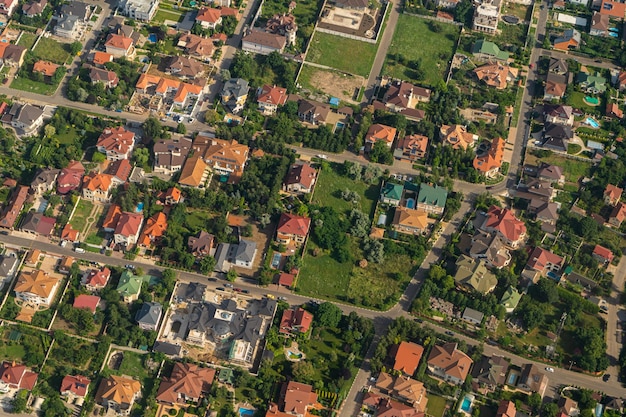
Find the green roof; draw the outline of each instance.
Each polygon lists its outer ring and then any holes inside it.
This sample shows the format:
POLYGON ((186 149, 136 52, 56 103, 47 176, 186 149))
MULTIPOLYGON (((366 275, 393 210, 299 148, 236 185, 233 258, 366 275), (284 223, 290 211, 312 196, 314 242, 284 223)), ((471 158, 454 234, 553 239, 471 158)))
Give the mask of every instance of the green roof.
POLYGON ((121 275, 119 283, 117 287, 117 291, 124 297, 128 297, 132 295, 139 294, 143 281, 143 277, 136 276, 131 272, 129 270, 125 270, 121 275))
POLYGON ((417 196, 418 203, 431 205, 432 206, 436 206, 444 208, 447 198, 448 191, 444 188, 437 185, 433 186, 429 184, 421 183, 419 189, 418 198, 417 196))
POLYGON ((393 183, 387 182, 384 186, 381 192, 381 199, 387 199, 400 201, 402 196, 403 190, 403 186, 399 184, 395 184, 393 183))
POLYGON ((521 300, 522 294, 517 291, 516 289, 511 286, 506 290, 501 299, 500 302, 506 310, 514 310, 517 306, 521 300))
POLYGON ((220 368, 218 375, 218 380, 223 383, 227 383, 231 384, 234 382, 234 378, 232 369, 224 367, 226 368, 220 368))
POLYGON ((602 92, 606 91, 606 78, 597 73, 593 74, 588 74, 584 72, 580 72, 577 74, 576 81, 581 84, 583 88, 591 88, 596 90, 602 92))
POLYGON ((495 43, 488 41, 484 39, 479 39, 481 40, 476 41, 472 48, 472 53, 475 54, 479 53, 488 55, 493 56, 499 59, 504 60, 508 59, 509 53, 501 50, 495 43))
POLYGON ((498 281, 496 276, 487 269, 486 265, 483 261, 477 260, 465 255, 461 255, 456 262, 457 270, 455 274, 454 279, 457 284, 469 287, 482 294, 486 294, 492 291, 496 286, 498 281))

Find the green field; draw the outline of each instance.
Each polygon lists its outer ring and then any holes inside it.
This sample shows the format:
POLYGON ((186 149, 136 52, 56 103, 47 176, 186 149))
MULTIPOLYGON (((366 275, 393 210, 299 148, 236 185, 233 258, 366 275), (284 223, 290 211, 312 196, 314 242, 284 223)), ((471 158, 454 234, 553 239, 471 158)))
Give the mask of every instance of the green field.
POLYGON ((429 395, 428 400, 427 406, 426 410, 428 414, 434 417, 442 417, 445 411, 447 402, 445 398, 438 396, 433 395, 429 395))
POLYGON ((156 14, 155 15, 153 20, 157 22, 164 22, 165 20, 169 20, 177 22, 179 22, 183 20, 183 15, 179 13, 177 13, 173 11, 162 10, 158 10, 156 14))
MULTIPOLYGON (((324 1, 316 0, 302 0, 297 2, 297 5, 292 13, 295 16, 299 26, 303 26, 314 25, 324 1)), ((276 14, 288 13, 288 9, 289 1, 273 0, 263 1, 262 17, 267 19, 276 14)))
POLYGON ((35 34, 26 32, 22 32, 22 34, 17 44, 26 47, 27 49, 31 49, 37 37, 35 34))
POLYGON ((352 262, 341 263, 336 260, 328 253, 324 252, 316 257, 312 255, 312 251, 317 247, 310 239, 307 247, 307 251, 303 258, 303 263, 298 277, 297 286, 297 292, 306 294, 314 297, 345 300, 347 296, 351 277, 351 273, 353 266, 352 262))
POLYGON ((59 84, 49 84, 42 82, 35 81, 25 77, 21 77, 19 78, 15 78, 11 83, 10 87, 18 90, 30 92, 45 95, 53 95, 58 85, 59 84))
POLYGON ((42 37, 33 52, 36 57, 40 59, 50 61, 60 65, 64 65, 70 57, 67 44, 63 44, 49 38, 42 37))
POLYGON ((459 36, 459 28, 455 25, 425 20, 418 17, 406 15, 400 15, 383 69, 382 74, 401 79, 432 85, 436 84, 443 79, 459 36), (415 61, 419 61, 419 67, 423 77, 410 67, 415 61))
POLYGON ((89 216, 93 207, 93 203, 85 199, 81 199, 78 204, 70 222, 71 226, 76 230, 82 233, 86 225, 89 216))
POLYGON ((527 162, 531 164, 535 163, 542 162, 562 167, 566 182, 577 183, 581 178, 591 176, 591 162, 586 162, 572 159, 559 155, 555 154, 545 157, 538 158, 530 153, 528 153, 527 162))
POLYGON ((363 76, 368 78, 377 50, 378 45, 319 32, 316 32, 311 42, 307 55, 307 61, 327 66, 339 70, 363 76))

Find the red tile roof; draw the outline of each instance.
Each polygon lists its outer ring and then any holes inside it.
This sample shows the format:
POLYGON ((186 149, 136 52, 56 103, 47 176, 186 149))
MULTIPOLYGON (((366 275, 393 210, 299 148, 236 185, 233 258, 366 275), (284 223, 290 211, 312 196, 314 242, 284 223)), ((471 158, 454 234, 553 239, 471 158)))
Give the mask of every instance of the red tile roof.
POLYGON ((607 185, 604 192, 604 196, 608 198, 612 201, 616 201, 620 199, 623 192, 623 189, 612 184, 607 184, 607 185))
POLYGON ((98 305, 100 301, 100 297, 93 295, 81 294, 76 297, 73 304, 73 308, 83 308, 88 310, 95 314, 98 305))
POLYGON ((27 370, 26 366, 12 362, 4 361, 0 367, 0 380, 13 389, 21 389, 32 390, 38 378, 38 374, 32 372, 27 370))
POLYGON ((512 401, 504 400, 502 400, 499 405, 498 409, 497 410, 496 417, 515 417, 517 411, 515 405, 512 401))
POLYGON ((82 164, 78 161, 73 161, 68 164, 68 166, 62 169, 57 179, 57 192, 60 194, 65 194, 80 187, 85 171, 85 169, 82 164))
POLYGON ((115 177, 122 182, 126 182, 130 175, 133 167, 128 159, 120 159, 122 160, 117 160, 110 163, 107 168, 106 173, 115 177))
POLYGON ((294 414, 304 415, 308 407, 314 406, 317 401, 317 395, 313 390, 312 386, 294 381, 291 381, 283 385, 282 393, 283 403, 283 411, 287 413, 294 414))
POLYGON ((309 189, 311 188, 315 180, 317 175, 317 171, 307 163, 303 163, 301 164, 296 164, 292 165, 289 171, 285 180, 285 185, 298 184, 302 184, 303 187, 309 189))
POLYGON ((61 239, 66 240, 68 240, 74 242, 78 240, 79 232, 78 230, 73 229, 69 222, 67 223, 63 229, 61 233, 61 239))
POLYGON ((119 221, 120 216, 122 212, 120 206, 116 204, 113 204, 108 207, 107 213, 102 223, 102 227, 106 229, 115 229, 119 221))
POLYGON ((99 287, 103 287, 107 285, 109 278, 110 280, 111 273, 110 269, 106 267, 102 267, 101 269, 94 269, 90 270, 85 280, 85 284, 89 286, 98 288, 99 287))
POLYGON ((105 52, 99 51, 95 51, 92 58, 92 62, 95 64, 99 65, 103 65, 113 60, 113 55, 105 52))
POLYGON ((104 130, 98 139, 96 146, 98 147, 102 147, 108 151, 114 151, 119 154, 127 154, 129 150, 134 144, 135 133, 128 131, 122 127, 116 127, 114 128, 108 128, 104 130))
POLYGON ((383 141, 387 144, 393 143, 397 131, 396 128, 388 126, 381 124, 374 124, 370 126, 366 135, 366 141, 374 143, 379 141, 383 141))
POLYGON ((279 333, 288 334, 292 333, 292 329, 297 328, 299 333, 307 333, 309 330, 313 320, 313 315, 302 308, 294 309, 288 309, 283 312, 279 328, 279 333))
POLYGON ((612 262, 614 256, 611 250, 599 245, 595 245, 594 249, 592 254, 602 258, 608 261, 608 262, 612 262))
POLYGON ((277 232, 281 234, 303 236, 307 236, 310 226, 311 219, 305 217, 288 213, 282 213, 278 223, 277 232))
POLYGON ((111 33, 113 34, 109 34, 105 43, 105 46, 107 46, 120 49, 127 50, 133 45, 133 39, 129 38, 122 35, 111 33))
POLYGON ((126 237, 133 236, 137 235, 140 229, 143 222, 143 217, 140 213, 135 213, 123 212, 120 217, 114 232, 117 235, 121 235, 126 237))
POLYGON ((284 105, 287 99, 287 92, 286 88, 281 87, 264 85, 258 95, 257 100, 260 103, 264 103, 271 104, 279 106, 284 105))
POLYGON ((293 284, 295 277, 295 275, 283 272, 278 275, 278 284, 287 287, 291 287, 293 284))
POLYGON ((196 21, 201 21, 210 23, 214 24, 218 22, 221 17, 221 10, 213 8, 202 7, 198 12, 196 19, 196 21))
POLYGON ((502 209, 496 206, 492 206, 487 213, 488 215, 487 221, 485 225, 488 228, 492 228, 498 231, 507 239, 511 241, 517 241, 520 237, 526 233, 526 227, 523 221, 517 219, 511 210, 507 209, 502 209))
POLYGON ((428 359, 428 364, 443 369, 445 374, 459 379, 463 381, 465 380, 469 372, 471 366, 473 362, 465 353, 457 349, 457 343, 447 343, 442 346, 438 345, 433 346, 428 359))
POLYGON ((45 76, 52 77, 55 73, 59 66, 59 65, 53 63, 48 61, 38 60, 40 61, 35 62, 33 66, 33 73, 41 73, 45 76))
POLYGON ((158 212, 147 220, 146 224, 138 240, 138 244, 145 246, 152 246, 156 240, 161 238, 164 234, 167 228, 167 219, 166 215, 162 212, 158 212))
POLYGON ((422 346, 411 342, 407 342, 403 341, 398 345, 395 356, 394 369, 405 373, 408 375, 413 375, 417 368, 421 359, 424 349, 422 346))
POLYGON ((70 393, 80 397, 84 397, 87 393, 88 388, 90 383, 91 383, 90 379, 80 375, 74 376, 67 375, 63 378, 60 390, 61 394, 70 393))
POLYGON ((204 394, 206 394, 210 391, 216 372, 214 368, 202 368, 195 364, 176 362, 173 368, 169 378, 163 378, 156 397, 157 401, 172 404, 177 403, 186 404, 187 400, 196 401, 204 394))
POLYGON ((529 267, 538 271, 544 271, 548 263, 557 265, 561 265, 564 259, 562 257, 540 247, 536 247, 533 251, 530 256, 527 264, 529 267))

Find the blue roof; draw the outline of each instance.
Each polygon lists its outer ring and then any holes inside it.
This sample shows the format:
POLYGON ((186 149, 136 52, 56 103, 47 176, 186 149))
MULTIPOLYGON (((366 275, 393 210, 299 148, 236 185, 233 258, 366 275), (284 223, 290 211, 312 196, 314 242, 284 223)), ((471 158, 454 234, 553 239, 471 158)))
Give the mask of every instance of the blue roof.
POLYGON ((333 97, 331 97, 329 103, 332 105, 338 106, 340 103, 340 102, 339 98, 333 97))

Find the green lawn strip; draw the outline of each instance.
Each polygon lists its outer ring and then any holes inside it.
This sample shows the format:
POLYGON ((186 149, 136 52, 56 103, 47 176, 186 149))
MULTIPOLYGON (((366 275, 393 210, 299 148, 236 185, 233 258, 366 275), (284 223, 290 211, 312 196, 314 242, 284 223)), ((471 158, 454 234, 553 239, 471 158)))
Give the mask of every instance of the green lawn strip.
POLYGON ((70 53, 66 49, 65 44, 60 43, 52 39, 48 38, 42 37, 39 41, 36 47, 33 51, 34 55, 40 59, 50 61, 60 65, 64 65, 70 56, 70 53))
POLYGON ((427 405, 426 410, 428 414, 434 417, 442 417, 445 411, 447 402, 445 398, 431 394, 428 397, 428 401, 427 405))
POLYGON ((320 298, 326 298, 336 300, 345 300, 350 282, 352 267, 352 263, 341 263, 337 261, 328 253, 323 253, 317 256, 313 256, 312 252, 317 246, 310 240, 307 246, 307 252, 304 257, 303 264, 298 277, 297 288, 297 292, 320 298))
POLYGON ((93 203, 85 199, 81 199, 78 204, 70 222, 73 229, 77 230, 82 233, 83 230, 86 225, 89 216, 93 207, 93 203))
POLYGON ((35 34, 26 32, 22 32, 22 34, 18 43, 17 42, 18 45, 23 46, 28 49, 31 49, 37 37, 35 34))
POLYGON ((427 20, 414 16, 400 14, 388 53, 383 67, 382 74, 405 80, 420 81, 429 85, 434 85, 443 79, 454 50, 459 34, 459 26, 427 20), (392 55, 397 58, 401 54, 405 64, 411 61, 419 61, 421 69, 424 73, 424 80, 415 79, 415 71, 400 63, 395 59, 391 59, 392 55), (432 31, 436 27, 439 32, 432 31))
POLYGON ((166 20, 170 20, 178 22, 183 20, 184 15, 181 15, 183 14, 173 12, 173 11, 160 10, 155 14, 154 21, 160 22, 164 22, 166 20))
POLYGON ((307 55, 307 61, 319 64, 365 77, 368 77, 373 62, 376 55, 378 45, 324 33, 317 31, 312 40, 307 55))
POLYGON ((51 95, 55 92, 57 85, 51 85, 46 83, 34 81, 24 77, 20 77, 13 80, 10 86, 11 88, 19 90, 45 95, 51 95))

